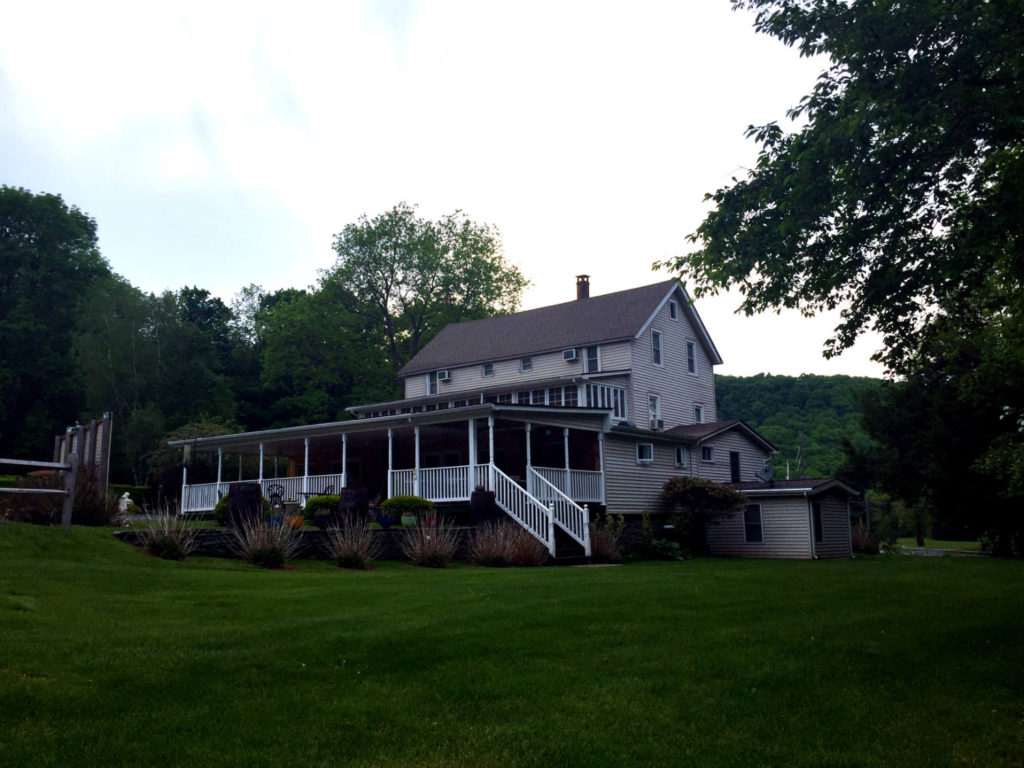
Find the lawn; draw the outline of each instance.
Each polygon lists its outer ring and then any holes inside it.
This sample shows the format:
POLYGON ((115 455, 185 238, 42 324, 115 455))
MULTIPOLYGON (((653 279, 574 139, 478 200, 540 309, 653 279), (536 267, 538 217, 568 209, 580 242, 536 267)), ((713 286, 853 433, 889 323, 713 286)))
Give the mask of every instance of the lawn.
MULTIPOLYGON (((980 552, 980 543, 977 541, 954 541, 938 540, 925 537, 925 548, 958 550, 976 552, 980 552)), ((907 548, 918 548, 916 537, 904 537, 897 540, 898 545, 907 548)))
POLYGON ((9 766, 783 766, 1018 766, 1024 764, 1024 564, 979 558, 880 557, 828 562, 705 560, 596 568, 488 569, 463 566, 439 572, 386 563, 377 571, 348 573, 318 562, 299 562, 300 570, 264 572, 231 560, 199 559, 180 564, 148 558, 100 529, 50 529, 0 523, 0 765, 9 766))

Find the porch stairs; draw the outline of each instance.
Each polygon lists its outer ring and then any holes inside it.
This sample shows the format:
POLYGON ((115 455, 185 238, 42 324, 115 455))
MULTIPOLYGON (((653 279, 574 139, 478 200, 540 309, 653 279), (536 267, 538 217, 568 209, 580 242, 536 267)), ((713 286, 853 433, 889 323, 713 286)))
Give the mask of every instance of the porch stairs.
POLYGON ((547 547, 551 556, 556 558, 556 526, 582 548, 584 557, 590 557, 589 518, 589 509, 580 506, 532 468, 528 469, 527 488, 525 488, 494 465, 489 468, 492 479, 491 483, 495 496, 495 504, 547 547))

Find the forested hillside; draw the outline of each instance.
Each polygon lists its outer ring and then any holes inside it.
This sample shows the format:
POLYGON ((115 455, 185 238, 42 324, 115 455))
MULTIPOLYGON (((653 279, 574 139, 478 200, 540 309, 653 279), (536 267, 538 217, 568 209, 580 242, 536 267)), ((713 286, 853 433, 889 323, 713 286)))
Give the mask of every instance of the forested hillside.
POLYGON ((764 435, 779 451, 775 463, 780 475, 784 475, 787 459, 792 471, 796 473, 798 449, 802 446, 806 466, 800 473, 809 476, 828 476, 834 474, 843 461, 842 440, 845 436, 858 446, 867 443, 868 438, 860 423, 861 410, 858 398, 859 393, 881 386, 881 380, 864 377, 803 375, 798 377, 760 374, 750 377, 716 376, 719 420, 739 418, 764 435))

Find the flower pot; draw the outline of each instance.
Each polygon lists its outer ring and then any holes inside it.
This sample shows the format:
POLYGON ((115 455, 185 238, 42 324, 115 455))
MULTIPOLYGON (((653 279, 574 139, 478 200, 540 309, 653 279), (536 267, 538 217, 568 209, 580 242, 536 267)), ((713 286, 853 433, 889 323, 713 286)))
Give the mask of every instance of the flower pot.
POLYGON ((396 523, 396 516, 393 514, 387 514, 378 512, 377 517, 377 521, 381 527, 381 528, 386 530, 396 523))
POLYGON ((305 518, 302 516, 285 516, 285 524, 293 530, 298 530, 302 528, 305 518))

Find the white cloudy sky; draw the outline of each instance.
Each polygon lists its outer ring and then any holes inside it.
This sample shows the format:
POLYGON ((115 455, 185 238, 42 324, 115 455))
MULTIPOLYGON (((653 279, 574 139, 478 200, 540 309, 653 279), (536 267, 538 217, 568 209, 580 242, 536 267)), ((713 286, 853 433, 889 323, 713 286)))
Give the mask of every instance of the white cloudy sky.
MULTIPOLYGON (((584 2, 370 0, 327 3, 7 3, 0 26, 0 183, 59 194, 98 220, 102 251, 117 272, 148 292, 196 284, 229 300, 242 285, 307 286, 332 262, 331 236, 364 212, 372 216, 405 200, 431 218, 460 208, 472 219, 499 227, 508 257, 534 282, 523 304, 529 308, 574 298, 574 274, 589 272, 595 295, 666 278, 650 270, 651 262, 686 251, 684 237, 703 220, 703 194, 723 185, 752 163, 757 148, 742 136, 747 125, 778 119, 807 91, 824 63, 804 60, 776 40, 754 34, 749 13, 732 11, 727 0, 584 2)), ((878 342, 869 338, 837 360, 824 361, 819 352, 835 318, 804 319, 796 313, 748 318, 732 314, 739 299, 728 295, 697 304, 726 361, 721 373, 882 373, 869 359, 878 342)))

